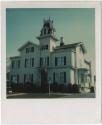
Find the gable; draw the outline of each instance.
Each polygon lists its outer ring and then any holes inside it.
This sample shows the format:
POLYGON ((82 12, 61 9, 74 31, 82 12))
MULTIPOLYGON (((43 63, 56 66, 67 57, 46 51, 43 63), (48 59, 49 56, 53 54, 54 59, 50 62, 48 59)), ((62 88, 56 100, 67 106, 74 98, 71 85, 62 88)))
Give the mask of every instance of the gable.
POLYGON ((28 48, 34 46, 38 46, 38 45, 33 43, 29 41, 27 42, 18 49, 18 51, 22 51, 23 49, 28 48))
POLYGON ((64 50, 69 49, 67 50, 72 49, 73 49, 77 47, 77 46, 80 47, 83 53, 86 53, 86 49, 83 43, 81 42, 77 43, 69 44, 66 45, 60 46, 58 46, 55 48, 53 49, 56 51, 63 49, 64 50))
POLYGON ((80 44, 80 48, 84 54, 85 52, 86 54, 86 49, 84 45, 85 44, 80 44))

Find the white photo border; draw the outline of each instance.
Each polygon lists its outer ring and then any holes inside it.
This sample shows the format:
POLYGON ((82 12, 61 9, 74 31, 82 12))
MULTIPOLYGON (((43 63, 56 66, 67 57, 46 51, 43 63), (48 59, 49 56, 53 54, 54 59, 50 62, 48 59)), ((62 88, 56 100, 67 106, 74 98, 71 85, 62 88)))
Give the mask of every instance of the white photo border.
POLYGON ((1 90, 2 110, 1 108, 2 114, 2 122, 5 123, 56 123, 86 123, 101 122, 101 69, 101 19, 101 6, 100 2, 72 2, 64 1, 66 2, 59 1, 47 2, 49 1, 43 2, 45 1, 41 2, 30 1, 32 2, 2 2, 2 10, 1 14, 2 14, 2 26, 1 35, 2 37, 1 46, 1 90), (77 98, 70 99, 72 98, 62 99, 6 99, 6 8, 95 8, 95 24, 96 52, 96 98, 77 98))

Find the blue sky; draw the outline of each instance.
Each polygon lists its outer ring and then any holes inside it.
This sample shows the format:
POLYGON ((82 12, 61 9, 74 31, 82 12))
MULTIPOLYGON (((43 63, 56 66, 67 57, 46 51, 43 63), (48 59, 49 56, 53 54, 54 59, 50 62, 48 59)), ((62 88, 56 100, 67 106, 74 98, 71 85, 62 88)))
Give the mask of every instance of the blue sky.
POLYGON ((14 56, 19 54, 17 50, 23 44, 27 41, 29 40, 35 42, 35 43, 39 43, 39 41, 35 38, 38 36, 39 36, 41 28, 42 28, 43 22, 44 19, 48 19, 50 17, 54 22, 54 26, 56 29, 56 34, 57 38, 60 38, 62 35, 64 38, 64 40, 66 44, 68 44, 78 42, 82 42, 84 43, 87 50, 87 56, 86 56, 92 63, 94 68, 95 66, 95 9, 93 8, 58 8, 53 9, 45 8, 47 9, 39 8, 36 9, 32 8, 14 8, 16 9, 11 8, 6 10, 6 37, 7 57, 14 56))

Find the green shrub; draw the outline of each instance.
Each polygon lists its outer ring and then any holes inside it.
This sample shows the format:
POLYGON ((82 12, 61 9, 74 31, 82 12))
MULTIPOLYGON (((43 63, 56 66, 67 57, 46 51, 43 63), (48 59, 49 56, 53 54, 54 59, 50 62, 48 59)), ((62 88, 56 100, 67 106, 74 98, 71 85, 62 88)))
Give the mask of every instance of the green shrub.
POLYGON ((49 84, 47 83, 42 85, 41 86, 41 92, 44 93, 48 92, 49 90, 49 84))
POLYGON ((59 92, 61 92, 65 93, 66 91, 66 86, 63 84, 59 84, 58 89, 59 92))
POLYGON ((95 92, 94 87, 91 86, 90 88, 90 92, 93 93, 95 92))
POLYGON ((57 82, 55 82, 52 84, 51 84, 50 88, 51 86, 51 91, 56 92, 58 92, 58 86, 57 82))
POLYGON ((70 82, 67 87, 67 91, 68 93, 72 93, 72 84, 70 82))
POLYGON ((79 85, 75 84, 73 84, 72 87, 72 92, 75 93, 79 93, 79 85))

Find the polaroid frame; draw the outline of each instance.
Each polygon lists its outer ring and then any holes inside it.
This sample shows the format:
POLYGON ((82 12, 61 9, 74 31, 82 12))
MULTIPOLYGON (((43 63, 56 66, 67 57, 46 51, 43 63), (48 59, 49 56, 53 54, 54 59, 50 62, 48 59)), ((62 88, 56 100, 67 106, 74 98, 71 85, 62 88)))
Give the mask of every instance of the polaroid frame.
POLYGON ((28 2, 24 2, 2 2, 2 12, 1 10, 2 18, 2 27, 1 33, 2 37, 1 46, 1 90, 2 110, 1 108, 2 114, 2 122, 5 123, 22 123, 26 124, 35 123, 81 123, 86 123, 101 122, 101 69, 101 19, 101 6, 100 2, 79 2, 71 1, 73 2, 64 1, 66 2, 58 1, 45 1, 40 1, 36 2, 32 1, 28 2), (72 98, 64 99, 6 99, 6 8, 95 8, 95 23, 96 51, 96 98, 77 98, 70 99, 72 98))

